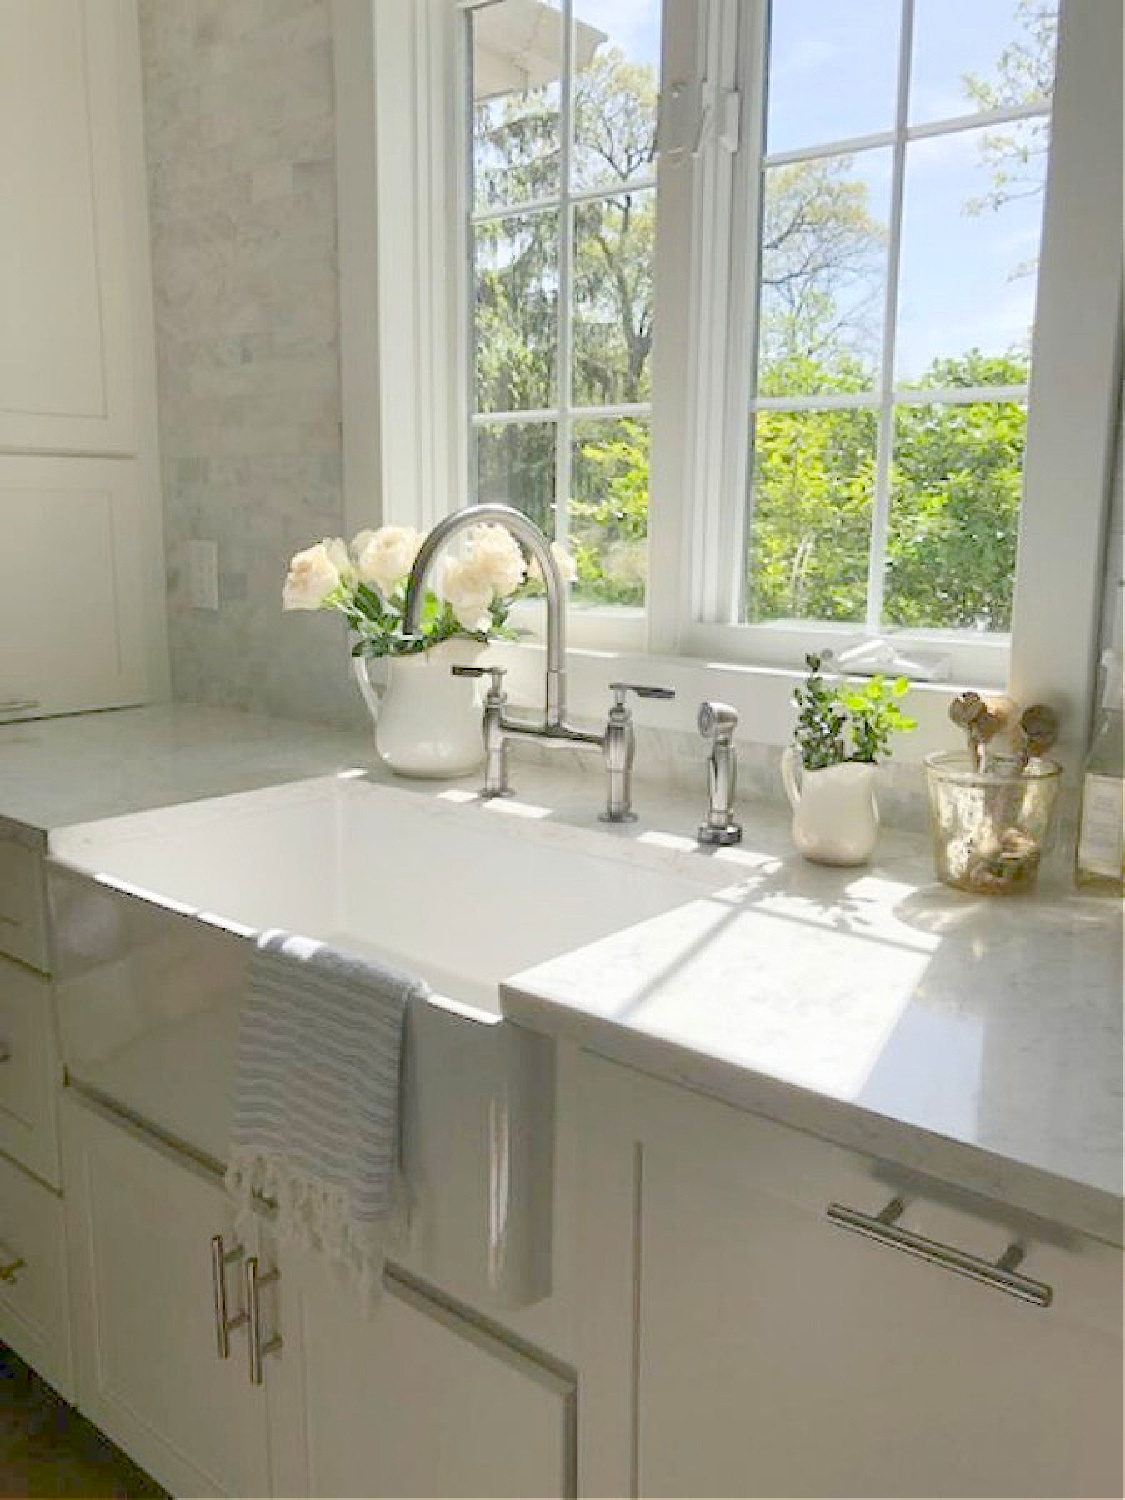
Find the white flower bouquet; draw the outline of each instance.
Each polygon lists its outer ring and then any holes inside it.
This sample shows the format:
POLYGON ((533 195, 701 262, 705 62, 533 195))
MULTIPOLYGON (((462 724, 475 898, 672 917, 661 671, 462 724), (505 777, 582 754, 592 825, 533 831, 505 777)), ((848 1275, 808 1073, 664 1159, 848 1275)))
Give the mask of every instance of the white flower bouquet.
MULTIPOLYGON (((352 655, 370 657, 411 655, 458 636, 479 641, 516 636, 506 620, 514 597, 530 579, 521 549, 505 527, 483 524, 468 532, 463 553, 449 556, 432 572, 433 585, 425 594, 418 637, 407 637, 403 630, 406 582, 424 537, 414 529, 390 525, 358 533, 349 547, 341 538, 327 538, 293 556, 282 592, 285 610, 332 609, 344 615, 356 637, 352 655)), ((574 581, 574 563, 562 547, 552 544, 564 580, 574 581)), ((533 562, 530 582, 534 585, 538 570, 533 562)))

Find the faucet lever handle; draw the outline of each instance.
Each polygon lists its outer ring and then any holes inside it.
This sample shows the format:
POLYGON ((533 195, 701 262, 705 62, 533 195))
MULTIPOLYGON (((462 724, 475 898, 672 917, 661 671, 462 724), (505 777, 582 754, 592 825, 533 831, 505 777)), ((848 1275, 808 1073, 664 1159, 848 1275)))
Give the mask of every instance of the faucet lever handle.
POLYGON ((675 698, 675 690, 667 687, 621 682, 610 682, 610 690, 615 696, 614 707, 624 708, 626 694, 632 692, 638 697, 644 699, 670 700, 675 698))
POLYGON ((503 678, 507 669, 498 665, 485 665, 475 666, 453 665, 450 670, 453 676, 469 678, 480 678, 487 675, 491 677, 491 682, 488 690, 490 697, 503 698, 503 678))

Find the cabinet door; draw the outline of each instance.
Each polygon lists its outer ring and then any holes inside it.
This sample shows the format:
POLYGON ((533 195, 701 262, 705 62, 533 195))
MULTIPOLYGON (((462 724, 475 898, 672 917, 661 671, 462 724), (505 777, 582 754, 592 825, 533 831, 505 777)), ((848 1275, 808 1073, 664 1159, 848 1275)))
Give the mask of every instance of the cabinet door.
MULTIPOLYGON (((0 451, 135 452, 128 229, 134 226, 126 174, 138 165, 139 80, 135 67, 135 21, 123 0, 5 0, 0 7, 0 451)), ((143 202, 143 186, 130 183, 133 197, 143 202)))
POLYGON ((1012 1211, 953 1197, 936 1184, 896 1180, 895 1169, 675 1089, 643 1083, 626 1134, 638 1181, 631 1259, 637 1280, 635 1458, 638 1493, 649 1495, 1085 1495, 1122 1493, 1121 1252, 1043 1225, 1015 1224, 1012 1211), (903 1226, 992 1262, 1016 1239, 1027 1247, 1022 1271, 1053 1286, 1053 1304, 1041 1308, 833 1225, 825 1210, 835 1200, 874 1216, 896 1195, 906 1200, 903 1226))
POLYGON ((4 586, 0 593, 0 715, 6 704, 28 701, 39 714, 69 712, 141 702, 156 695, 160 672, 161 633, 152 626, 159 613, 147 506, 138 492, 138 465, 132 460, 0 456, 0 545, 5 559, 4 586))
POLYGON ((574 1494, 574 1384, 568 1377, 429 1296, 417 1286, 388 1273, 381 1296, 368 1317, 361 1311, 355 1295, 312 1258, 297 1259, 286 1250, 281 1283, 284 1349, 270 1372, 275 1473, 279 1492, 321 1496, 558 1496, 574 1494))
MULTIPOLYGON (((66 1094, 63 1100, 64 1185, 74 1324, 77 1398, 80 1409, 162 1484, 178 1494, 249 1496, 270 1493, 265 1392, 249 1383, 245 1325, 232 1331, 230 1358, 218 1359, 211 1267, 211 1236, 225 1231, 226 1205, 222 1189, 210 1175, 182 1163, 66 1094)), ((240 1304, 243 1273, 240 1261, 226 1271, 231 1316, 240 1304)))

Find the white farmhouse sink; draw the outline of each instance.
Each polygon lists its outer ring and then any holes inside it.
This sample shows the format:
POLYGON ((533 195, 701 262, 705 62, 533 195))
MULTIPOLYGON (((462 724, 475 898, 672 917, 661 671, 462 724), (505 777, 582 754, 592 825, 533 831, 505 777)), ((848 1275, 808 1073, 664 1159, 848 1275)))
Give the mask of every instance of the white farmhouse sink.
POLYGON ((51 854, 59 861, 145 896, 251 930, 284 927, 354 950, 374 952, 427 979, 439 997, 493 1016, 498 1012, 497 983, 517 971, 683 903, 699 893, 698 883, 660 866, 658 856, 631 856, 598 833, 542 827, 503 808, 411 793, 346 776, 325 778, 71 827, 51 835, 51 854))
POLYGON ((222 1168, 227 1154, 237 1021, 254 934, 269 927, 287 928, 350 950, 375 953, 430 982, 435 1000, 409 1017, 403 1153, 418 1200, 423 1269, 472 1295, 507 1303, 532 1301, 549 1290, 554 1044, 500 1018, 497 985, 513 973, 672 908, 730 877, 703 860, 693 880, 660 856, 589 831, 547 826, 511 807, 378 786, 354 776, 319 779, 76 826, 51 833, 48 882, 56 944, 54 963, 64 1059, 72 1083, 222 1168))

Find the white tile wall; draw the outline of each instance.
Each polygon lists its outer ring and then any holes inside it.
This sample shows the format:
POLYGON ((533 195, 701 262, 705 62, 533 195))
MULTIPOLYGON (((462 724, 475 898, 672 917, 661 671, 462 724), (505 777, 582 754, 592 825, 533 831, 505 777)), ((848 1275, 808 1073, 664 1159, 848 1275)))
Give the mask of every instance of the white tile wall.
POLYGON ((281 614, 280 592, 286 561, 299 546, 342 530, 342 516, 333 82, 329 0, 140 0, 152 241, 173 693, 180 698, 358 725, 364 717, 348 676, 343 628, 333 617, 281 614), (220 576, 218 612, 192 609, 188 591, 186 543, 195 537, 218 542, 220 576))

